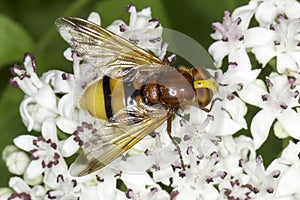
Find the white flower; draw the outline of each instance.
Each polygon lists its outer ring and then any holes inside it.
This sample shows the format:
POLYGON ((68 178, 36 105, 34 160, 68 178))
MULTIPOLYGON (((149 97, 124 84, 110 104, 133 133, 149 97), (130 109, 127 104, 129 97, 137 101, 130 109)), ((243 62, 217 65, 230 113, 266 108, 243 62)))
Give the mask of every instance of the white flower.
POLYGON ((300 144, 298 141, 296 145, 291 140, 288 145, 283 151, 281 157, 276 161, 278 162, 286 167, 285 171, 282 174, 279 181, 278 186, 277 195, 279 196, 296 195, 300 196, 300 188, 299 184, 296 184, 300 177, 300 165, 299 156, 300 148, 300 144))
POLYGON ((40 132, 42 124, 46 119, 50 118, 54 119, 59 115, 57 105, 57 98, 56 94, 62 94, 67 93, 71 91, 74 83, 72 75, 63 72, 58 70, 51 70, 43 74, 41 78, 37 77, 36 71, 37 69, 34 56, 30 54, 26 53, 24 59, 24 64, 25 70, 21 69, 21 66, 15 65, 10 69, 14 77, 10 79, 10 83, 14 86, 18 88, 22 89, 25 94, 25 98, 20 105, 20 112, 22 120, 27 127, 28 131, 34 130, 40 132))
POLYGON ((269 30, 262 27, 257 27, 248 29, 248 25, 256 7, 256 3, 250 3, 250 4, 239 9, 235 10, 231 17, 229 11, 224 12, 223 24, 217 22, 213 23, 213 28, 216 32, 211 35, 213 39, 218 40, 211 45, 208 50, 213 57, 217 67, 221 67, 223 58, 228 55, 228 63, 237 65, 241 69, 251 70, 251 65, 250 60, 247 53, 247 48, 255 46, 259 46, 267 43, 269 41, 265 39, 270 38, 273 33, 269 30))
POLYGON ((259 22, 260 26, 268 27, 271 23, 273 23, 275 19, 279 14, 288 16, 286 17, 290 19, 295 19, 300 17, 300 5, 298 1, 294 0, 251 0, 260 2, 255 13, 255 17, 258 22, 259 22))
POLYGON ((162 39, 161 34, 162 36, 162 28, 160 23, 158 19, 151 17, 151 8, 146 8, 137 13, 136 9, 134 5, 131 4, 127 6, 127 10, 130 14, 129 25, 125 25, 127 24, 121 20, 117 20, 112 23, 107 29, 126 39, 132 43, 144 49, 151 50, 155 55, 160 55, 161 51, 162 39))
POLYGON ((221 135, 231 135, 243 128, 247 129, 246 121, 244 117, 247 111, 247 108, 245 104, 236 94, 243 90, 244 87, 248 85, 253 83, 253 82, 257 77, 261 70, 248 70, 240 69, 240 67, 235 65, 236 64, 232 64, 228 66, 228 70, 224 73, 220 70, 214 71, 214 77, 219 84, 220 82, 220 87, 219 91, 216 95, 216 99, 217 98, 223 99, 220 104, 221 108, 221 114, 217 115, 216 118, 222 117, 223 121, 222 125, 218 125, 223 127, 220 129, 221 135))
POLYGON ((142 173, 122 173, 121 179, 125 182, 124 183, 128 189, 125 193, 126 197, 132 199, 141 200, 139 199, 152 200, 160 200, 167 199, 169 198, 169 194, 165 191, 161 190, 160 186, 156 183, 153 180, 146 172, 142 173), (147 185, 147 187, 144 186, 147 185))
POLYGON ((218 171, 223 170, 227 172, 230 175, 234 177, 239 175, 241 174, 243 169, 239 166, 239 162, 241 159, 245 161, 251 160, 255 159, 256 155, 256 153, 254 147, 253 140, 250 138, 242 135, 238 137, 234 138, 231 136, 222 137, 222 142, 219 142, 218 147, 218 154, 220 158, 220 160, 215 167, 218 171))
POLYGON ((113 170, 110 168, 107 167, 99 171, 96 176, 97 178, 98 183, 96 187, 97 193, 96 197, 97 196, 99 200, 104 199, 125 199, 125 194, 118 189, 116 187, 117 183, 117 179, 121 178, 122 176, 122 172, 114 170, 113 170), (122 197, 124 198, 119 198, 122 197))
POLYGON ((25 178, 29 180, 33 180, 37 178, 45 172, 44 182, 50 181, 51 182, 54 177, 47 175, 50 173, 56 174, 55 176, 56 178, 57 173, 64 173, 67 171, 66 167, 65 162, 59 150, 59 143, 57 137, 57 133, 55 123, 53 119, 48 119, 43 123, 42 128, 42 136, 37 137, 30 135, 21 135, 14 139, 14 142, 17 147, 30 153, 31 155, 31 161, 26 170, 25 174, 25 178))
MULTIPOLYGON (((47 194, 46 192, 48 199, 57 199, 66 200, 79 199, 80 195, 80 187, 78 184, 77 180, 68 178, 68 177, 61 174, 57 175, 57 183, 56 187, 52 187, 49 191, 48 189, 47 194)), ((91 198, 94 195, 96 194, 91 194, 91 198)))
POLYGON ((25 199, 40 200, 44 198, 45 196, 45 188, 40 185, 36 185, 31 188, 28 185, 24 180, 18 177, 11 177, 9 181, 9 185, 15 192, 11 194, 8 198, 9 199, 25 199))
POLYGON ((189 158, 189 163, 190 167, 179 176, 173 176, 173 180, 172 187, 174 187, 173 191, 173 195, 177 194, 176 195, 176 199, 186 199, 186 195, 189 193, 192 199, 197 197, 203 199, 217 199, 219 193, 215 187, 214 188, 214 183, 218 183, 218 182, 226 177, 227 173, 223 171, 215 171, 214 166, 217 161, 218 156, 216 152, 213 153, 209 156, 201 156, 201 152, 191 146, 187 150, 187 154, 189 158))
POLYGON ((279 170, 276 170, 269 172, 264 169, 263 163, 261 157, 256 157, 255 161, 252 159, 246 162, 241 159, 238 164, 243 170, 243 174, 236 175, 230 179, 226 179, 219 186, 220 189, 225 197, 229 199, 236 198, 242 199, 253 198, 267 199, 268 198, 274 196, 276 183, 277 183, 280 172, 279 170))
POLYGON ((20 112, 22 120, 27 127, 28 131, 34 130, 39 131, 44 120, 48 118, 53 118, 57 116, 56 98, 54 93, 51 87, 38 78, 36 72, 37 66, 36 68, 35 60, 33 56, 29 54, 25 54, 24 63, 25 71, 20 67, 16 65, 10 69, 14 77, 9 80, 11 84, 22 89, 26 95, 20 106, 20 112))
POLYGON ((299 86, 294 86, 295 78, 289 78, 285 75, 280 75, 275 73, 271 73, 270 77, 266 81, 267 88, 263 85, 261 81, 256 81, 257 84, 249 85, 240 92, 240 96, 244 101, 248 103, 262 108, 254 117, 251 124, 251 132, 254 140, 255 148, 257 149, 264 143, 267 138, 271 125, 276 118, 280 124, 287 133, 291 136, 296 139, 300 139, 300 133, 298 127, 299 122, 300 124, 300 118, 298 114, 292 108, 299 105, 298 101, 299 91, 299 86))
POLYGON ((30 161, 30 160, 27 155, 23 152, 22 151, 18 151, 18 152, 11 153, 6 159, 6 164, 8 168, 9 172, 18 175, 22 175, 25 171, 30 161))
POLYGON ((274 33, 274 35, 264 35, 266 41, 269 41, 265 45, 257 46, 252 49, 252 51, 255 55, 258 61, 262 63, 263 67, 274 57, 276 57, 276 66, 279 73, 284 73, 286 69, 293 70, 299 72, 300 68, 300 49, 299 44, 300 40, 300 36, 299 32, 300 28, 300 19, 287 19, 282 15, 278 15, 278 23, 272 23, 270 28, 274 33))

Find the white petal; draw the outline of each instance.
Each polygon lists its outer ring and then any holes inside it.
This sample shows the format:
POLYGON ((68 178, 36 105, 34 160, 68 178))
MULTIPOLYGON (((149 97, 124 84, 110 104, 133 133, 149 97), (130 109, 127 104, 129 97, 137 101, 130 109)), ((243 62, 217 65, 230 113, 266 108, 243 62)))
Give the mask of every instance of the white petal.
POLYGON ((257 149, 264 143, 268 136, 270 128, 276 116, 273 113, 266 109, 263 109, 256 114, 252 120, 251 127, 250 129, 252 134, 255 147, 255 149, 257 149))
MULTIPOLYGON (((290 55, 294 60, 297 64, 298 66, 297 70, 299 73, 300 67, 300 52, 290 52, 290 55)), ((289 68, 288 66, 287 68, 289 68)))
POLYGON ((278 121, 276 121, 273 128, 274 130, 274 132, 275 136, 279 138, 279 139, 283 139, 289 137, 289 135, 284 129, 278 121))
POLYGON ((299 149, 298 147, 299 143, 297 143, 297 146, 293 141, 289 141, 289 143, 287 147, 283 150, 281 156, 280 161, 285 164, 289 166, 293 164, 291 163, 297 163, 299 162, 299 158, 298 155, 299 149))
POLYGON ((55 95, 53 91, 49 85, 44 85, 44 87, 40 88, 40 89, 37 93, 32 96, 36 101, 38 104, 54 112, 58 111, 57 110, 56 105, 56 99, 55 95))
MULTIPOLYGON (((58 70, 50 70, 44 73, 43 74, 41 79, 45 82, 53 87, 54 93, 66 93, 71 92, 70 83, 69 81, 63 79, 62 76, 65 72, 58 70)), ((70 73, 69 75, 72 77, 72 76, 70 73)))
POLYGON ((228 55, 229 51, 227 45, 222 41, 217 41, 210 45, 208 52, 212 55, 214 60, 216 63, 216 67, 221 67, 223 58, 228 55))
POLYGON ((274 46, 272 45, 267 45, 259 47, 254 47, 252 50, 252 52, 255 56, 258 61, 262 64, 262 67, 264 67, 273 57, 277 55, 277 54, 274 49, 274 46))
POLYGON ((240 98, 236 97, 235 98, 229 101, 228 99, 224 100, 222 107, 229 113, 231 118, 240 125, 244 128, 247 128, 246 123, 244 117, 245 114, 247 110, 247 108, 245 104, 240 98))
POLYGON ((95 12, 94 12, 90 13, 90 14, 87 20, 92 22, 100 26, 101 24, 101 20, 99 14, 95 12))
POLYGON ((232 176, 236 176, 242 173, 242 169, 238 164, 241 157, 235 154, 229 154, 221 160, 221 165, 219 171, 224 170, 232 176))
POLYGON ((130 20, 129 25, 132 28, 136 30, 137 29, 141 29, 145 27, 149 23, 149 19, 151 19, 151 11, 150 7, 146 8, 145 8, 141 11, 137 13, 137 17, 136 17, 134 12, 131 12, 130 20))
POLYGON ((237 8, 232 12, 231 17, 234 20, 238 18, 239 17, 242 19, 241 23, 239 24, 239 28, 240 26, 242 30, 246 30, 248 28, 249 24, 250 21, 257 7, 257 2, 255 1, 250 1, 248 5, 242 6, 237 8))
POLYGON ((157 171, 153 171, 153 180, 156 182, 161 182, 166 185, 169 185, 170 183, 170 178, 173 177, 175 172, 173 170, 171 166, 169 166, 157 171))
POLYGON ((289 1, 288 6, 286 6, 285 13, 289 19, 295 19, 300 17, 300 5, 298 1, 289 1))
POLYGON ((115 199, 116 195, 116 190, 117 192, 116 185, 116 178, 115 178, 112 176, 108 177, 108 176, 104 178, 104 182, 97 185, 97 197, 100 199, 115 199))
POLYGON ((34 127, 36 131, 40 131, 40 126, 38 127, 34 122, 34 120, 29 112, 29 109, 28 109, 31 104, 35 104, 36 103, 32 97, 26 97, 21 103, 19 109, 20 114, 23 122, 27 128, 28 131, 32 131, 34 127))
POLYGON ((79 147, 77 142, 75 142, 73 137, 71 135, 70 137, 63 141, 61 145, 61 149, 60 150, 62 154, 64 157, 68 157, 76 153, 79 147))
POLYGON ((9 181, 9 185, 12 189, 13 188, 16 193, 20 193, 24 192, 26 193, 30 193, 30 189, 31 190, 29 186, 24 182, 24 180, 18 177, 11 177, 9 181))
POLYGON ((293 165, 286 171, 281 176, 278 185, 276 193, 276 195, 280 196, 284 196, 288 195, 297 194, 300 190, 300 184, 297 184, 300 179, 300 169, 294 165, 293 165))
POLYGON ((273 3, 273 1, 264 1, 258 8, 256 11, 255 16, 255 17, 260 24, 261 25, 266 27, 267 26, 275 19, 277 12, 277 8, 273 3))
POLYGON ((59 114, 70 119, 73 119, 74 116, 73 116, 75 108, 76 102, 73 101, 75 101, 72 93, 70 93, 65 95, 59 100, 58 105, 58 110, 59 114))
POLYGON ((44 169, 42 167, 41 160, 33 160, 28 166, 26 171, 25 174, 25 178, 29 180, 33 180, 39 178, 39 176, 43 173, 44 169))
POLYGON ((299 115, 293 109, 289 109, 281 113, 277 118, 280 124, 288 134, 294 138, 299 140, 300 138, 300 128, 299 130, 300 119, 299 115))
POLYGON ((27 151, 29 151, 36 148, 37 147, 32 144, 33 139, 34 140, 38 138, 37 137, 30 135, 23 135, 16 137, 13 141, 16 146, 21 149, 27 151))
POLYGON ((67 60, 72 61, 73 61, 72 55, 72 51, 71 48, 67 48, 63 53, 64 56, 67 60))
POLYGON ((115 20, 112 24, 107 27, 106 29, 116 34, 120 35, 122 32, 120 30, 120 25, 125 25, 125 22, 121 20, 115 20))
POLYGON ((245 41, 245 46, 249 48, 249 47, 253 47, 265 45, 270 44, 274 41, 276 36, 275 32, 265 28, 259 27, 255 27, 250 29, 246 32, 245 41))
POLYGON ((70 119, 63 117, 62 118, 61 116, 56 119, 56 124, 58 128, 62 131, 66 133, 71 134, 76 130, 77 124, 76 122, 70 119))
POLYGON ((257 77, 259 74, 261 70, 260 69, 250 70, 242 70, 236 69, 238 70, 232 70, 230 71, 228 70, 223 77, 223 79, 224 83, 229 84, 234 84, 241 83, 245 84, 253 82, 257 77))
POLYGON ((130 173, 141 172, 145 171, 153 165, 153 160, 148 158, 145 154, 139 154, 135 156, 131 156, 127 158, 125 162, 123 161, 119 161, 120 169, 124 172, 130 173))
POLYGON ((58 141, 57 134, 56 124, 54 119, 50 118, 48 119, 44 122, 43 122, 42 126, 42 130, 41 131, 44 138, 53 140, 53 142, 57 142, 58 141))
POLYGON ((231 63, 237 63, 237 66, 239 70, 251 70, 251 63, 247 53, 245 49, 243 48, 241 48, 237 50, 233 50, 229 52, 228 58, 228 62, 231 63))
POLYGON ((125 185, 129 187, 129 188, 133 188, 133 187, 137 190, 143 190, 146 184, 147 185, 153 185, 154 183, 150 176, 146 173, 125 173, 123 174, 122 175, 122 180, 124 181, 125 185))
POLYGON ((297 70, 297 66, 294 59, 292 57, 289 53, 282 53, 277 56, 277 69, 279 73, 284 73, 287 68, 291 69, 291 70, 295 71, 297 70))
POLYGON ((259 84, 264 84, 259 80, 257 80, 255 84, 251 84, 245 85, 245 87, 239 93, 240 98, 246 102, 246 103, 257 106, 261 108, 264 108, 265 106, 261 96, 267 93, 267 91, 259 84))
POLYGON ((95 200, 100 200, 97 196, 97 186, 84 185, 80 186, 81 188, 80 200, 81 199, 86 200, 90 199, 90 200, 94 199, 95 200))
POLYGON ((223 125, 218 135, 226 136, 228 135, 232 135, 243 128, 245 128, 246 124, 244 123, 242 124, 228 117, 226 117, 223 121, 223 125))

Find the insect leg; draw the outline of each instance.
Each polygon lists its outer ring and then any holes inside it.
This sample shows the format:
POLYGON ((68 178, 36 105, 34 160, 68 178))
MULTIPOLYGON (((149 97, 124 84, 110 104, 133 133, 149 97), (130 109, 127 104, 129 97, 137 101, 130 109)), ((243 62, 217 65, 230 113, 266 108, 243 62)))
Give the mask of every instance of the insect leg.
POLYGON ((221 101, 224 99, 218 98, 214 99, 211 103, 211 105, 209 109, 204 107, 202 109, 200 106, 200 109, 208 113, 212 110, 213 107, 215 102, 217 101, 221 101))
POLYGON ((174 138, 172 137, 171 133, 172 117, 172 116, 168 118, 167 121, 167 132, 173 144, 174 144, 179 155, 180 160, 183 171, 185 171, 185 167, 182 156, 181 150, 178 144, 174 138))

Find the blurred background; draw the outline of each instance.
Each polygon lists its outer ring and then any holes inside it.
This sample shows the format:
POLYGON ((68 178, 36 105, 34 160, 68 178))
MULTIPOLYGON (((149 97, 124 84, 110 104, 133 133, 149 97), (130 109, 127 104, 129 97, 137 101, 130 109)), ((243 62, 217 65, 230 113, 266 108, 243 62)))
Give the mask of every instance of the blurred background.
MULTIPOLYGON (((22 64, 23 56, 25 52, 29 52, 35 55, 38 68, 39 75, 50 69, 60 69, 69 72, 72 70, 72 63, 66 60, 63 56, 63 51, 67 48, 67 44, 61 39, 55 28, 54 23, 55 19, 61 16, 77 16, 86 19, 90 12, 95 11, 100 13, 103 28, 109 25, 116 19, 122 19, 127 23, 129 19, 129 14, 124 10, 128 4, 135 4, 138 11, 146 7, 150 6, 152 10, 152 17, 159 18, 164 27, 178 31, 187 35, 199 42, 206 50, 213 41, 210 37, 210 33, 212 33, 211 23, 215 21, 222 21, 224 9, 232 11, 236 7, 247 4, 248 0, 212 0, 208 1, 196 0, 187 1, 177 0, 170 1, 162 0, 78 0, 16 0, 12 1, 8 0, 0 0, 0 153, 6 145, 13 144, 13 138, 20 134, 26 134, 26 130, 19 115, 19 105, 23 97, 23 92, 8 85, 8 80, 10 76, 9 68, 15 63, 22 64)), ((0 187, 7 186, 10 175, 5 165, 4 161, 0 158, 0 187)))

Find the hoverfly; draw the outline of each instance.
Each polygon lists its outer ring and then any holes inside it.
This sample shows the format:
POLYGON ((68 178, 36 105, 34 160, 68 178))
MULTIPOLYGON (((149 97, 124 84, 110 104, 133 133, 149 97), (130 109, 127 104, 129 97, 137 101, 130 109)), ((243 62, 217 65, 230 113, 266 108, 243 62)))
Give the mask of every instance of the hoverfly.
MULTIPOLYGON (((101 169, 152 132, 164 122, 167 121, 167 132, 179 152, 181 157, 179 146, 171 136, 171 130, 172 116, 178 112, 191 106, 196 106, 205 111, 210 111, 205 107, 211 102, 214 93, 218 91, 218 84, 211 76, 206 69, 199 67, 188 68, 183 66, 177 68, 169 66, 170 64, 159 59, 142 49, 119 36, 89 21, 83 19, 72 17, 63 17, 56 20, 56 25, 60 34, 70 45, 72 49, 85 61, 101 72, 103 76, 88 84, 79 97, 79 107, 83 109, 96 118, 105 120, 105 125, 99 128, 97 136, 90 145, 83 145, 83 150, 71 167, 71 174, 75 176, 83 176, 101 169)), ((184 166, 181 158, 182 165, 184 166)))

